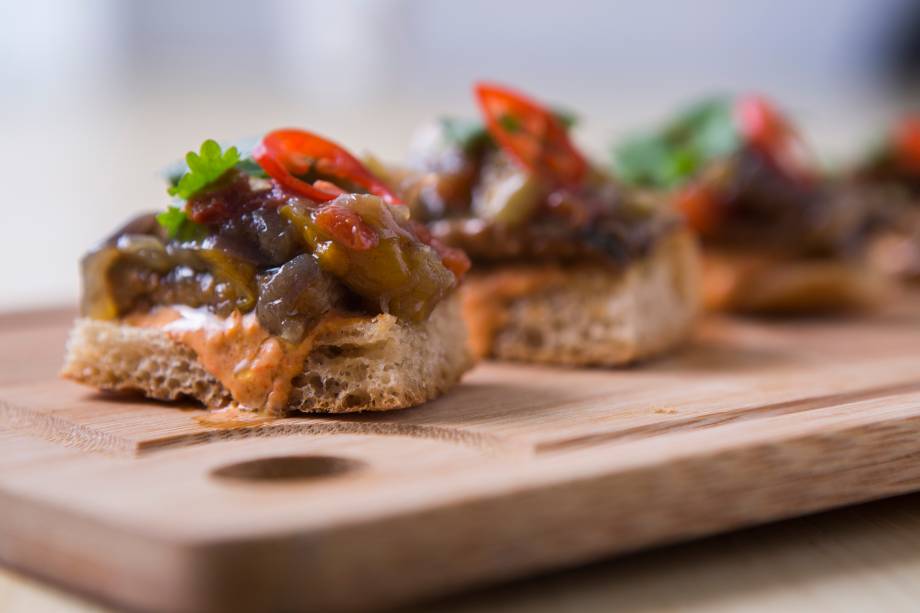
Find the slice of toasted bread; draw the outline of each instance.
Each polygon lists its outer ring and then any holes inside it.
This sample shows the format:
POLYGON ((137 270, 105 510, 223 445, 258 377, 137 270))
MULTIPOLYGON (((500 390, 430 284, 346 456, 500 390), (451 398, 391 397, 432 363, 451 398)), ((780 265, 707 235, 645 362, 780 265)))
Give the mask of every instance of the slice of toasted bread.
POLYGON ((465 318, 470 329, 472 350, 478 355, 511 360, 569 365, 623 365, 663 352, 687 338, 698 311, 699 262, 696 241, 688 232, 680 231, 665 237, 649 255, 622 270, 589 263, 562 268, 542 265, 515 265, 469 276, 463 288, 465 318))
POLYGON ((911 232, 897 231, 882 231, 872 238, 868 251, 868 259, 873 268, 885 275, 901 281, 912 283, 920 282, 920 223, 911 232))
MULTIPOLYGON (((454 385, 472 364, 466 345, 466 331, 460 312, 459 300, 455 294, 442 301, 425 322, 413 324, 387 314, 346 320, 344 324, 317 334, 303 366, 302 373, 294 377, 288 403, 288 411, 337 413, 405 408, 435 398, 454 385)), ((62 375, 75 381, 108 390, 137 390, 155 399, 174 400, 183 396, 195 398, 209 407, 224 406, 232 401, 229 390, 205 369, 193 350, 160 329, 83 318, 76 321, 68 345, 62 375)))
POLYGON ((807 315, 836 313, 871 308, 879 304, 890 287, 882 275, 861 263, 832 259, 795 259, 766 255, 706 249, 703 256, 703 286, 704 302, 707 309, 743 313, 771 315, 807 315))

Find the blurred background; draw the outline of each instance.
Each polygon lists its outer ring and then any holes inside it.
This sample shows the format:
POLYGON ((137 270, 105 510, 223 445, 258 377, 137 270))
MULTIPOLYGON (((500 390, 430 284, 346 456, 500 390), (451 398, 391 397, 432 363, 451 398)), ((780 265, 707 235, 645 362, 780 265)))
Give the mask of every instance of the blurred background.
POLYGON ((579 114, 578 139, 591 153, 603 157, 611 140, 664 117, 676 106, 703 93, 756 90, 776 97, 791 112, 825 159, 837 163, 858 154, 890 117, 916 99, 920 43, 920 3, 908 0, 649 0, 544 2, 539 0, 265 0, 261 1, 117 0, 0 0, 0 172, 3 177, 0 309, 75 302, 78 291, 77 260, 84 250, 135 212, 165 207, 167 200, 159 170, 208 137, 226 140, 258 135, 277 126, 301 126, 329 136, 356 151, 372 151, 395 161, 403 157, 411 132, 421 120, 447 113, 473 115, 470 83, 480 77, 507 82, 579 114))

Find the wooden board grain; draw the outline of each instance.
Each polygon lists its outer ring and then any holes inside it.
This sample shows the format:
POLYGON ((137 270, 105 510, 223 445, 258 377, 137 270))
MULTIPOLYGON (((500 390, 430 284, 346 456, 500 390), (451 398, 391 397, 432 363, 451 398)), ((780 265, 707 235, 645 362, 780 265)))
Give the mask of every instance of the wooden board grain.
POLYGON ((151 610, 352 609, 399 604, 481 583, 920 488, 920 312, 912 306, 882 316, 848 321, 757 322, 723 319, 706 322, 691 345, 674 356, 637 368, 618 371, 557 369, 501 364, 482 364, 448 395, 423 407, 389 414, 291 418, 239 428, 208 427, 201 409, 102 395, 55 378, 68 323, 67 313, 0 317, 0 560, 119 605, 151 610))

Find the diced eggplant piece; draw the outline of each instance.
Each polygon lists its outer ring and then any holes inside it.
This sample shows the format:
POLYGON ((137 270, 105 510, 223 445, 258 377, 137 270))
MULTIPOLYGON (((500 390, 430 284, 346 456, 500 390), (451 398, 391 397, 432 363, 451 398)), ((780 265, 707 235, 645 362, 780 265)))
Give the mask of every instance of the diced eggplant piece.
POLYGON ((256 307, 256 313, 260 323, 272 333, 280 336, 291 342, 297 342, 302 339, 305 333, 319 322, 321 318, 337 306, 342 299, 340 286, 323 271, 311 254, 301 254, 279 267, 260 275, 259 280, 260 291, 256 307))

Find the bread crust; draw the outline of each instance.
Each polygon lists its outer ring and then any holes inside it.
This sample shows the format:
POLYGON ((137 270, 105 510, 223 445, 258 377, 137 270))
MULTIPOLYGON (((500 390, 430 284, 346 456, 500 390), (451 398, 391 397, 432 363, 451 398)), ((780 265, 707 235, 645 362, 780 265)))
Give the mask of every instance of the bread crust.
POLYGON ((868 251, 868 259, 873 268, 885 275, 911 284, 920 283, 920 223, 913 229, 913 233, 892 231, 881 232, 872 238, 868 251))
POLYGON ((708 310, 769 315, 818 315, 870 309, 880 304, 890 288, 883 275, 860 263, 837 259, 797 259, 770 255, 708 249, 703 252, 703 286, 704 304, 708 310))
MULTIPOLYGON (((418 324, 407 322, 388 314, 350 319, 342 325, 317 335, 300 374, 293 378, 293 388, 288 400, 288 411, 340 413, 397 409, 417 405, 439 396, 456 383, 473 364, 466 346, 466 331, 460 312, 459 298, 455 292, 438 305, 427 320, 418 324)), ((76 320, 68 343, 62 377, 101 389, 139 391, 151 398, 169 400, 191 397, 210 407, 223 407, 233 400, 228 390, 202 366, 194 351, 158 328, 138 327, 122 323, 81 318, 76 320)))
POLYGON ((620 366, 670 350, 688 336, 699 310, 699 264, 696 240, 688 231, 678 230, 663 238, 648 256, 622 269, 593 264, 569 266, 525 265, 507 266, 490 272, 470 274, 463 287, 464 313, 470 333, 472 349, 476 355, 509 360, 577 366, 620 366))

